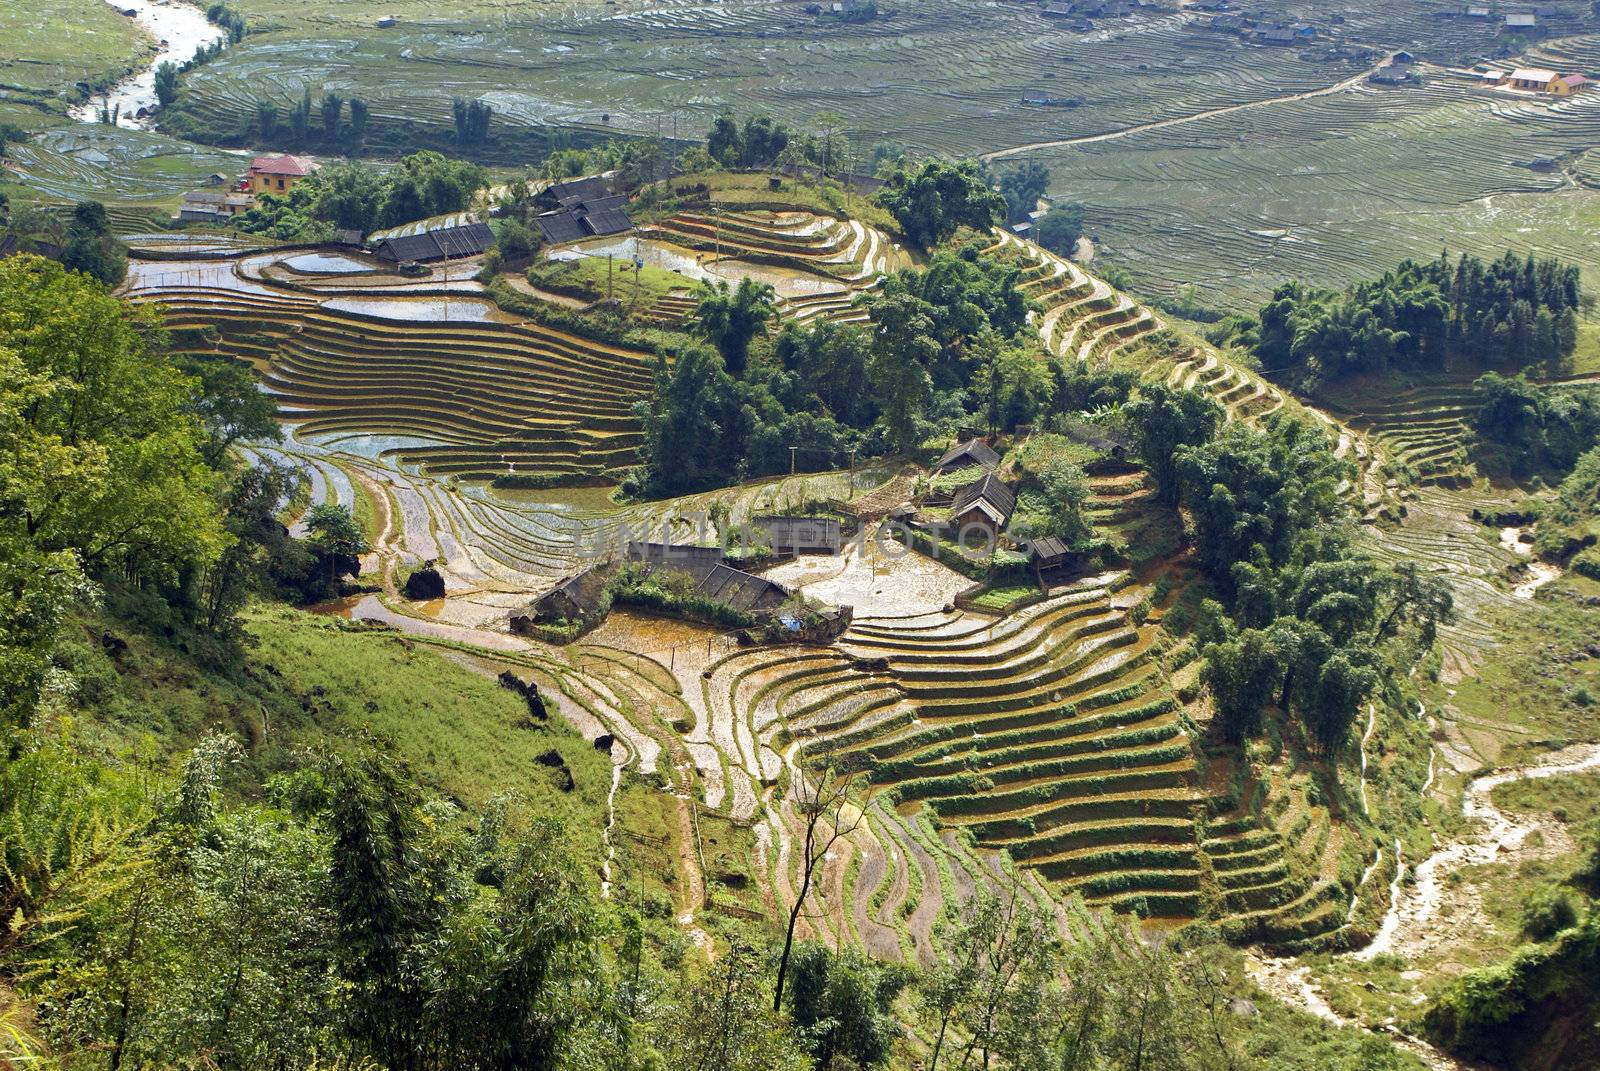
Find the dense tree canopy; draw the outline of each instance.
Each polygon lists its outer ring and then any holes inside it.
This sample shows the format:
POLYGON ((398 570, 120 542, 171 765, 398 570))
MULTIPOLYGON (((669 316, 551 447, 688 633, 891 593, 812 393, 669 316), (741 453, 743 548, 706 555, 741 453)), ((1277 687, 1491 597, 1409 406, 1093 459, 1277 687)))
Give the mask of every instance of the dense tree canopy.
POLYGON ((1510 253, 1489 264, 1465 254, 1452 264, 1444 254, 1430 262, 1405 261, 1378 279, 1360 282, 1343 291, 1314 288, 1294 281, 1281 286, 1253 322, 1225 321, 1216 338, 1249 344, 1266 368, 1301 367, 1324 379, 1389 368, 1435 368, 1456 357, 1475 363, 1548 361, 1571 355, 1576 342, 1576 318, 1582 299, 1577 268, 1552 259, 1521 258, 1510 253))
POLYGON ((820 320, 806 327, 790 322, 772 338, 765 331, 773 315, 771 289, 751 280, 703 289, 695 318, 696 329, 722 353, 722 368, 710 368, 697 353, 658 374, 653 398, 640 409, 647 416, 643 469, 630 486, 653 494, 699 490, 736 479, 787 471, 791 463, 807 471, 843 464, 856 449, 909 451, 930 434, 930 412, 956 417, 977 413, 1008 429, 1037 419, 1055 402, 1077 401, 1077 391, 1108 405, 1126 397, 1127 388, 1102 394, 1103 378, 1064 368, 1045 356, 1027 329, 1028 301, 1018 287, 1019 270, 967 248, 935 253, 924 271, 898 271, 862 301, 869 318, 864 329, 820 320))
POLYGON ((1541 389, 1521 375, 1507 376, 1490 371, 1472 385, 1478 406, 1473 424, 1481 436, 1498 445, 1512 473, 1523 475, 1543 469, 1565 474, 1584 452, 1600 443, 1600 390, 1576 388, 1561 390, 1541 389))
POLYGON ((105 284, 113 286, 122 282, 127 272, 127 253, 124 244, 112 234, 105 207, 97 202, 87 201, 76 205, 66 229, 61 261, 66 267, 79 271, 105 284))
POLYGON ((987 232, 1006 212, 1005 199, 988 188, 977 165, 969 160, 956 163, 940 160, 930 160, 913 169, 902 166, 895 171, 879 196, 882 203, 894 216, 908 239, 922 249, 931 250, 947 241, 962 225, 987 232))
POLYGON ((1038 202, 1048 190, 1050 171, 1037 161, 1028 161, 1003 173, 999 180, 999 190, 1007 205, 1007 221, 1013 223, 1026 220, 1036 208, 1038 202))
POLYGON ((469 208, 478 191, 487 184, 487 175, 480 167, 467 161, 450 159, 434 151, 421 151, 402 158, 397 167, 381 172, 359 162, 328 165, 297 185, 286 196, 262 195, 251 209, 239 216, 236 223, 242 230, 284 238, 298 238, 305 234, 308 226, 319 221, 326 229, 343 228, 372 231, 469 208))
POLYGON ((746 276, 733 288, 725 281, 702 284, 694 314, 695 327, 722 355, 727 372, 736 377, 744 375, 751 343, 756 336, 765 332, 767 325, 775 316, 775 292, 770 285, 746 276))
POLYGON ((1083 231, 1085 212, 1084 206, 1075 201, 1054 205, 1034 225, 1033 238, 1043 247, 1063 256, 1070 256, 1074 254, 1083 231))

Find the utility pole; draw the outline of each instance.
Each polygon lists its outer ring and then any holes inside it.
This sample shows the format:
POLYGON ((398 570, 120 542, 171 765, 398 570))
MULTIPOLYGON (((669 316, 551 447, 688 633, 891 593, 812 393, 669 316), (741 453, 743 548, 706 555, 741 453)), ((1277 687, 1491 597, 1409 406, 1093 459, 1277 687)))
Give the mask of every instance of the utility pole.
POLYGON ((612 300, 613 294, 613 254, 609 253, 607 255, 608 268, 607 277, 607 299, 608 303, 612 300))
POLYGON ((789 447, 791 454, 791 476, 796 475, 796 455, 797 447, 793 446, 789 447))
POLYGON ((856 465, 857 450, 853 448, 850 454, 849 481, 849 491, 853 496, 854 486, 854 477, 856 465))

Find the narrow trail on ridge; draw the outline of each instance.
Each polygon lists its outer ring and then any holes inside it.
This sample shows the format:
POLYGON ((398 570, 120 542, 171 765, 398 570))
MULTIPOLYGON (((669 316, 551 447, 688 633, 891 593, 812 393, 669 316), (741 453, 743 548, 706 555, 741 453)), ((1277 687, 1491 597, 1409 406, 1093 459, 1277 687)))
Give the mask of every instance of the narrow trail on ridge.
POLYGON ((1312 99, 1345 91, 1359 84, 1369 76, 1391 62, 1393 54, 1389 53, 1377 64, 1335 84, 1315 90, 1211 109, 1189 115, 1144 123, 1101 133, 1047 141, 1036 142, 980 154, 979 159, 987 163, 1042 149, 1097 143, 1124 138, 1138 134, 1182 125, 1205 119, 1268 106, 1312 99))
MULTIPOLYGON (((1390 887, 1391 904, 1372 943, 1350 955, 1363 962, 1388 953, 1410 958, 1455 939, 1462 918, 1441 915, 1448 874, 1462 867, 1491 863, 1503 858, 1505 852, 1519 848, 1532 832, 1546 829, 1546 819, 1538 815, 1509 816, 1492 803, 1492 790, 1505 784, 1600 769, 1600 744, 1579 744, 1551 753, 1538 763, 1493 771, 1473 779, 1463 791, 1462 813, 1473 825, 1464 838, 1435 850, 1414 868, 1414 889, 1408 897, 1404 895, 1405 862, 1400 841, 1395 840, 1396 868, 1390 887)), ((1294 959, 1247 953, 1246 969, 1256 983, 1276 998, 1337 1025, 1363 1025, 1338 1014, 1329 1005, 1311 975, 1309 966, 1294 959)), ((1420 1040, 1390 1028, 1385 1035, 1423 1060, 1434 1071, 1475 1071, 1480 1065, 1457 1059, 1420 1040)))
POLYGON ((1520 780, 1537 779, 1600 769, 1600 744, 1582 744, 1551 753, 1539 764, 1495 771, 1472 780, 1463 793, 1462 813, 1474 826, 1464 838, 1436 850, 1414 868, 1415 886, 1407 898, 1393 901, 1375 940, 1358 954, 1363 959, 1390 952, 1409 956, 1451 939, 1450 928, 1457 920, 1439 918, 1447 873, 1463 867, 1494 862, 1506 850, 1518 848, 1529 835, 1546 824, 1541 817, 1533 815, 1511 817, 1494 805, 1491 795, 1494 788, 1520 780))

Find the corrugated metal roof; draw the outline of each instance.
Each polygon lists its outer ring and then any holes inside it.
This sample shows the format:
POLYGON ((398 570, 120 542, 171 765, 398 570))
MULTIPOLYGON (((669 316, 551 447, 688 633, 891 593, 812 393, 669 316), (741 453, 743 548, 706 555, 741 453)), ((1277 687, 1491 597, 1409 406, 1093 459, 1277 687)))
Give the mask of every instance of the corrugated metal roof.
POLYGON ((368 237, 370 242, 376 243, 392 237, 411 235, 453 227, 462 227, 481 222, 475 213, 468 211, 461 211, 436 216, 395 227, 371 232, 368 237))

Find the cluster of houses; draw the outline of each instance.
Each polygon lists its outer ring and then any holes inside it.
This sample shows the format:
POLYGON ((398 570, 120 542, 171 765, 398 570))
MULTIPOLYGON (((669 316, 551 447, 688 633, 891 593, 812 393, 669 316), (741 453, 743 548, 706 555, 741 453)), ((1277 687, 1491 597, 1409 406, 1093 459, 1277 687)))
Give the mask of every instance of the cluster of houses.
POLYGON ((1494 4, 1481 2, 1469 2, 1455 9, 1446 9, 1433 12, 1436 16, 1446 18, 1460 18, 1488 23, 1498 23, 1503 31, 1508 33, 1525 34, 1535 32, 1546 22, 1559 20, 1568 17, 1566 13, 1552 6, 1518 7, 1507 10, 1494 4))
POLYGON ((1131 17, 1142 9, 1159 9, 1160 5, 1144 0, 1048 0, 1041 6, 1040 13, 1042 17, 1063 22, 1066 28, 1079 32, 1086 32, 1095 28, 1092 19, 1118 19, 1131 17))
MULTIPOLYGON (((957 473, 972 474, 974 478, 950 494, 946 521, 925 516, 916 506, 903 506, 890 514, 891 520, 935 538, 960 540, 964 534, 981 533, 989 541, 997 541, 1008 525, 1016 509, 1017 501, 1015 491, 995 474, 1002 458, 982 437, 972 436, 957 442, 933 465, 932 473, 935 477, 957 473)), ((1078 562, 1079 553, 1054 535, 1022 540, 1020 544, 1041 583, 1046 573, 1078 562)), ((922 504, 931 507, 942 501, 942 496, 929 495, 922 504)))
POLYGON ((213 173, 208 180, 208 189, 189 192, 183 195, 177 218, 181 221, 223 223, 253 207, 257 196, 263 194, 285 196, 321 166, 310 158, 285 154, 256 156, 245 173, 232 182, 223 173, 213 173))
POLYGON ((627 199, 624 195, 614 194, 605 176, 593 176, 550 185, 538 195, 538 201, 546 210, 534 219, 544 241, 551 244, 570 242, 589 237, 620 234, 632 230, 633 224, 625 210, 627 199))
MULTIPOLYGON (((1220 11, 1200 25, 1204 29, 1234 35, 1257 44, 1285 46, 1314 42, 1323 34, 1317 27, 1307 23, 1293 23, 1281 21, 1282 16, 1275 12, 1264 10, 1231 11, 1224 4, 1207 6, 1204 10, 1220 11)), ((1196 9, 1197 5, 1191 5, 1191 10, 1196 9)))
MULTIPOLYGON (((352 231, 339 231, 334 244, 365 248, 381 260, 402 264, 424 264, 475 256, 490 250, 496 239, 490 227, 471 213, 457 213, 365 235, 352 231)), ((260 194, 287 196, 300 183, 316 172, 320 165, 310 158, 284 154, 254 157, 246 172, 231 182, 223 173, 210 176, 210 188, 184 194, 177 218, 185 222, 223 224, 252 207, 260 194)), ((625 209, 627 197, 613 193, 605 175, 554 183, 539 194, 539 204, 546 210, 535 219, 545 243, 565 243, 589 237, 626 233, 634 226, 625 209)))

